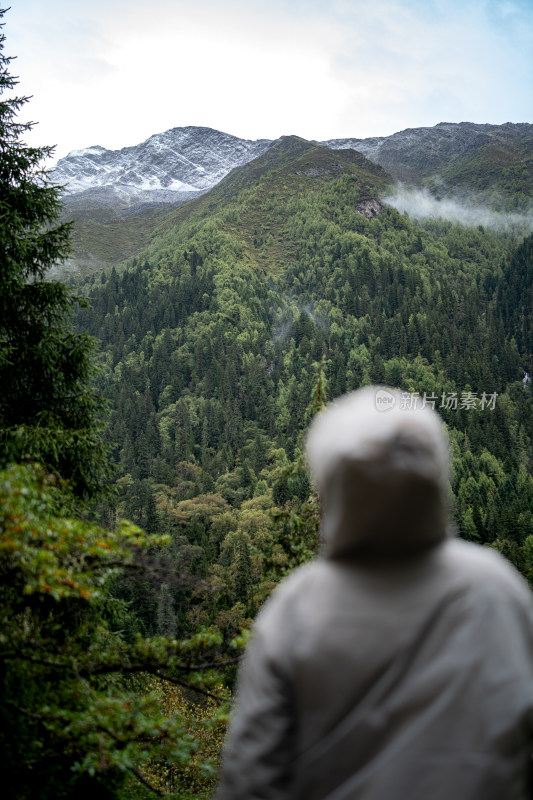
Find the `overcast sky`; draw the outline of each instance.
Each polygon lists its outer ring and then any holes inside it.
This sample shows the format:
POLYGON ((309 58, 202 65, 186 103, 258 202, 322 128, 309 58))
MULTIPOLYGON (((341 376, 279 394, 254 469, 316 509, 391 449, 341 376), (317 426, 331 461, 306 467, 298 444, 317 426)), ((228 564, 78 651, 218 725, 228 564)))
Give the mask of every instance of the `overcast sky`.
POLYGON ((20 119, 40 122, 31 135, 32 144, 56 144, 58 158, 75 149, 98 144, 111 149, 137 144, 151 135, 177 126, 204 125, 251 140, 294 134, 310 139, 382 136, 410 127, 431 126, 441 121, 506 122, 533 122, 533 0, 141 0, 12 0, 11 10, 4 16, 5 54, 18 56, 10 70, 20 78, 19 92, 34 95, 20 119))

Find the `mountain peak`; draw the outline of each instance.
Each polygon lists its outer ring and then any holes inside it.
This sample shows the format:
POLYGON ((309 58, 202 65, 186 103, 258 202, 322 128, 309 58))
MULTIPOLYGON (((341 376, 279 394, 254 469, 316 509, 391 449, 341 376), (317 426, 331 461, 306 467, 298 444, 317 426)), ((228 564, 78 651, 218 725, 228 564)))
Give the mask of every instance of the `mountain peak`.
MULTIPOLYGON (((271 144, 269 140, 250 141, 206 127, 189 126, 184 128, 175 128, 153 135, 140 144, 113 151, 97 146, 71 152, 57 163, 54 173, 55 180, 64 185, 69 195, 89 190, 106 189, 121 186, 131 198, 138 194, 146 201, 148 192, 154 201, 169 202, 168 192, 196 194, 205 191, 217 183, 232 169, 255 158, 271 144)), ((97 194, 93 191, 92 198, 97 203, 97 194)), ((102 198, 110 192, 101 191, 102 198)))

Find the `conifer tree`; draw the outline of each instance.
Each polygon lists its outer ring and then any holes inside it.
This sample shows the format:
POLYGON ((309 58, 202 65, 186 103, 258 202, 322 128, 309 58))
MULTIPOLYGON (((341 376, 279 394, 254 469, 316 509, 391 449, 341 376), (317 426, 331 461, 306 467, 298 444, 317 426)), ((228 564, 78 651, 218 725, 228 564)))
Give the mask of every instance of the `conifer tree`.
POLYGON ((252 581, 250 551, 248 541, 245 535, 241 533, 237 541, 234 574, 235 596, 237 601, 245 604, 248 602, 252 581))
MULTIPOLYGON (((74 334, 68 324, 72 307, 76 301, 63 283, 47 279, 51 269, 62 262, 69 253, 70 225, 57 223, 60 210, 60 188, 52 183, 49 172, 41 165, 54 149, 50 147, 29 147, 22 139, 34 124, 17 122, 17 115, 30 98, 13 94, 18 81, 10 75, 11 58, 4 53, 4 23, 0 22, 0 387, 0 465, 27 459, 37 461, 69 482, 76 495, 86 497, 96 494, 106 473, 106 459, 97 421, 102 405, 90 386, 93 367, 92 342, 86 335, 74 334)), ((0 21, 4 17, 6 9, 0 9, 0 21)))

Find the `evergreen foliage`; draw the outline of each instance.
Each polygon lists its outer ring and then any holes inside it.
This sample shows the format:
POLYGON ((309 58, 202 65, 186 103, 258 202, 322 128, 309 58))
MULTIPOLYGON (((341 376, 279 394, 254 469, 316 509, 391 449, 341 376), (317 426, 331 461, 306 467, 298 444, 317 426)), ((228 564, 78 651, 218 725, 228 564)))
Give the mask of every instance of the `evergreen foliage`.
MULTIPOLYGON (((180 641, 162 636, 146 639, 135 632, 135 623, 125 602, 110 594, 110 582, 124 570, 141 571, 143 562, 141 552, 162 546, 162 541, 125 522, 113 534, 95 525, 61 515, 62 498, 52 477, 30 466, 13 466, 0 473, 0 682, 0 745, 3 755, 3 796, 9 798, 76 798, 94 795, 117 798, 128 774, 145 784, 153 762, 172 763, 175 776, 189 766, 198 744, 189 729, 196 716, 191 708, 174 709, 172 716, 164 708, 163 698, 168 686, 189 687, 189 692, 205 692, 205 680, 194 674, 210 665, 215 668, 222 639, 218 632, 206 632, 180 641), (157 688, 148 678, 157 677, 157 688)), ((211 712, 200 711, 200 717, 212 717, 217 708, 210 700, 211 712)), ((215 672, 207 682, 217 682, 215 672)))
MULTIPOLYGON (((88 520, 88 500, 104 496, 110 469, 99 420, 104 404, 94 385, 93 345, 86 333, 74 333, 69 323, 75 300, 65 285, 46 279, 50 268, 67 255, 70 227, 57 224, 59 192, 39 165, 51 149, 26 147, 21 138, 31 125, 16 123, 16 115, 28 99, 8 96, 17 83, 11 76, 0 35, 0 347, 0 673, 0 746, 3 756, 2 793, 6 798, 140 798, 139 786, 161 793, 150 781, 155 765, 172 762, 174 785, 192 776, 200 788, 211 787, 214 778, 193 758, 204 735, 203 755, 212 755, 208 725, 221 701, 208 687, 220 685, 219 666, 225 647, 221 631, 196 628, 178 642, 172 635, 172 599, 165 583, 161 586, 158 623, 162 636, 142 637, 142 621, 123 598, 124 572, 136 577, 132 584, 160 581, 155 554, 167 542, 158 536, 159 520, 152 484, 142 477, 137 483, 139 511, 150 536, 130 523, 117 523, 112 498, 106 509, 110 531, 88 520), (169 685, 188 691, 170 711, 165 701, 169 685)), ((174 586, 191 585, 191 575, 173 572, 174 586)), ((151 455, 146 445, 140 456, 141 474, 151 455)), ((229 663, 238 659, 232 648, 229 663)))
POLYGON ((58 187, 53 185, 41 164, 52 152, 50 147, 34 148, 24 144, 23 137, 33 124, 16 122, 16 117, 29 98, 12 95, 17 82, 9 73, 11 59, 4 52, 5 35, 0 34, 0 386, 0 465, 26 458, 38 460, 67 480, 75 495, 85 498, 100 492, 108 471, 98 421, 103 405, 90 385, 93 375, 92 342, 86 334, 73 332, 68 325, 74 299, 64 284, 45 279, 49 269, 65 258, 69 251, 70 225, 57 223, 60 206, 58 187))

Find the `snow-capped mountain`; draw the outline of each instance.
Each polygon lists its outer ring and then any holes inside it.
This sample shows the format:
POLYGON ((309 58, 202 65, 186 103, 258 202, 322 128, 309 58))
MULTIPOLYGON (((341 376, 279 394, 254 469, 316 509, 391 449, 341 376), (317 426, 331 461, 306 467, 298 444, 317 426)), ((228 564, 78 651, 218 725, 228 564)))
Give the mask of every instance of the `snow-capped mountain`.
MULTIPOLYGON (((192 126, 172 129, 152 136, 141 144, 115 151, 96 146, 74 151, 59 161, 55 169, 54 179, 66 189, 65 202, 71 212, 99 206, 110 209, 132 211, 140 207, 184 202, 210 189, 234 168, 248 163, 263 153, 274 143, 270 139, 246 140, 208 128, 192 126)), ((530 156, 533 125, 525 123, 496 125, 465 123, 440 123, 433 127, 408 129, 386 137, 334 139, 318 143, 334 149, 353 148, 385 169, 395 178, 416 183, 428 176, 443 173, 447 179, 462 178, 460 160, 479 152, 482 159, 478 167, 488 159, 496 162, 498 170, 530 156), (451 174, 450 169, 455 163, 460 171, 457 176, 451 174)))
POLYGON ((73 196, 83 192, 86 200, 95 204, 111 204, 128 205, 153 202, 178 202, 210 189, 235 167, 250 162, 271 145, 269 140, 246 140, 208 128, 192 127, 176 128, 152 136, 141 144, 115 151, 99 146, 73 151, 57 163, 54 172, 54 180, 65 187, 68 201, 73 201, 73 196))

